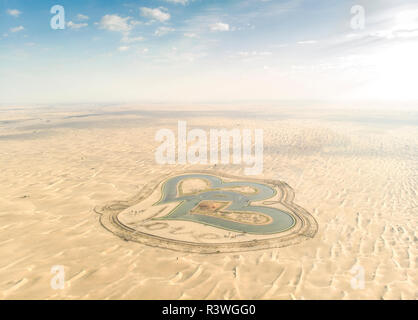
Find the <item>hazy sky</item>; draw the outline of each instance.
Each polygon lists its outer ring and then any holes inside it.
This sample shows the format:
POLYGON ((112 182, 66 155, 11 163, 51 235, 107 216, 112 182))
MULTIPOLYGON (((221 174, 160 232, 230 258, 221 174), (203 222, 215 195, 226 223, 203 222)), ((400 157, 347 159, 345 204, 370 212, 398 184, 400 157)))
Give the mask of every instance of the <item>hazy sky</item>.
POLYGON ((54 1, 0 0, 0 104, 41 103, 176 101, 292 100, 362 100, 405 101, 418 100, 417 80, 418 70, 418 0, 384 0, 236 0, 151 0, 147 1, 67 0, 54 1), (53 30, 49 22, 54 15, 50 13, 51 7, 58 4, 65 8, 65 30, 53 30), (362 7, 365 11, 364 29, 361 18, 362 7))

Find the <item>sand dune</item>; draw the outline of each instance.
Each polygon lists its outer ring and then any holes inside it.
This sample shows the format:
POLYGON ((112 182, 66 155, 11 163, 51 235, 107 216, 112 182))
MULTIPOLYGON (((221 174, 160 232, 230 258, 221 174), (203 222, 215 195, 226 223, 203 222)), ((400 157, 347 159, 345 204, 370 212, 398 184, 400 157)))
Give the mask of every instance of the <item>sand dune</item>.
MULTIPOLYGON (((41 108, 1 108, 0 116, 0 298, 5 299, 337 299, 418 299, 417 255, 418 189, 418 126, 410 121, 417 113, 398 114, 392 123, 390 111, 375 117, 373 112, 363 114, 340 111, 315 110, 305 113, 295 110, 271 110, 254 118, 254 112, 227 111, 222 118, 222 109, 211 109, 193 113, 158 111, 143 107, 108 107, 85 110, 41 108), (138 192, 151 178, 175 171, 214 168, 210 166, 174 165, 157 165, 154 158, 156 131, 161 128, 176 130, 178 118, 187 120, 190 127, 209 128, 264 128, 264 172, 258 178, 283 180, 295 190, 297 204, 308 210, 318 222, 319 230, 314 239, 289 247, 259 251, 206 255, 171 251, 122 240, 102 227, 93 209, 110 201, 127 199, 138 192), (65 269, 65 289, 53 290, 50 285, 53 265, 63 265, 65 269), (353 289, 351 283, 353 266, 360 266, 364 269, 365 289, 353 289)), ((216 168, 236 176, 244 173, 241 165, 220 165, 216 168)))

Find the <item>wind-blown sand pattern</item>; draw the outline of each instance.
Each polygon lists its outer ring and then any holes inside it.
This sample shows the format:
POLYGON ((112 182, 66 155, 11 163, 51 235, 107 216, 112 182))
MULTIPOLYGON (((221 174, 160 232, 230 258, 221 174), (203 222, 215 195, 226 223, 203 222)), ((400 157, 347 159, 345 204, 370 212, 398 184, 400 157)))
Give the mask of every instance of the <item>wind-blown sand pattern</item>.
POLYGON ((157 110, 144 107, 131 108, 110 106, 89 108, 0 108, 0 115, 0 287, 0 299, 51 299, 65 298, 80 299, 382 299, 417 299, 418 131, 417 112, 362 111, 278 109, 259 114, 250 110, 210 108, 198 112, 157 110), (236 253, 204 254, 175 251, 147 246, 133 241, 125 241, 103 228, 94 209, 114 200, 130 198, 156 177, 169 175, 173 172, 201 170, 218 170, 234 176, 243 176, 243 167, 235 165, 202 166, 182 165, 159 166, 155 163, 154 152, 158 144, 153 138, 159 128, 176 129, 178 119, 187 120, 189 127, 210 128, 264 128, 264 173, 254 178, 285 181, 295 191, 295 202, 314 216, 320 226, 315 238, 286 247, 236 253), (53 290, 50 285, 53 265, 63 265, 65 269, 65 289, 53 290), (359 265, 365 270, 365 289, 352 289, 350 269, 359 265))

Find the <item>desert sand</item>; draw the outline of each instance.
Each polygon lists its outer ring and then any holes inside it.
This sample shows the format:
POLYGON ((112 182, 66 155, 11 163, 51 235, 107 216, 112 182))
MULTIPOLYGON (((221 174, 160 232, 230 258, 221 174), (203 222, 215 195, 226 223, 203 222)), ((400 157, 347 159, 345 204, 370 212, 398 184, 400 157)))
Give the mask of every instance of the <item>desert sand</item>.
MULTIPOLYGON (((418 112, 409 111, 326 109, 276 108, 236 107, 174 107, 155 106, 84 106, 0 107, 0 299, 418 299, 417 253, 418 185, 418 112), (214 128, 262 128, 264 132, 264 172, 255 178, 283 180, 295 190, 295 202, 311 213, 320 227, 314 238, 288 247, 256 251, 214 254, 187 253, 152 247, 129 241, 125 241, 103 228, 94 209, 111 201, 127 199, 135 194, 155 176, 183 170, 213 169, 212 165, 157 165, 153 155, 158 144, 153 138, 159 128, 177 129, 177 120, 187 121, 189 126, 205 129, 214 128), (65 267, 65 287, 61 290, 51 289, 51 267, 60 264, 65 267), (364 289, 351 287, 352 269, 355 265, 364 268, 364 289)), ((218 164, 217 169, 233 175, 243 175, 243 166, 218 164)))

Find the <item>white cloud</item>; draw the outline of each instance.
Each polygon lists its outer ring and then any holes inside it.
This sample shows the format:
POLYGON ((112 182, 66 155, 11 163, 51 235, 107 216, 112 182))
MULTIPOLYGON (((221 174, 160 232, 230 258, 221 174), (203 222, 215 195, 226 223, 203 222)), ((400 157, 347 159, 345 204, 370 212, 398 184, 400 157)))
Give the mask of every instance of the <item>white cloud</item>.
POLYGON ((233 60, 239 59, 244 62, 249 62, 260 61, 265 59, 273 55, 273 53, 269 51, 241 51, 230 55, 230 58, 235 59, 233 60))
POLYGON ((345 35, 346 41, 341 41, 340 44, 343 47, 364 47, 367 43, 367 47, 383 45, 395 45, 396 42, 401 42, 416 41, 418 38, 418 6, 408 8, 407 10, 402 6, 397 8, 395 7, 389 8, 379 14, 370 15, 367 20, 367 27, 362 32, 358 31, 345 35))
POLYGON ((184 36, 190 38, 198 38, 198 35, 195 33, 184 33, 184 36))
POLYGON ((308 40, 304 41, 302 41, 296 42, 301 45, 315 44, 318 42, 315 40, 308 40))
POLYGON ((380 38, 391 40, 392 39, 399 39, 416 38, 418 35, 418 10, 402 10, 395 15, 390 26, 385 29, 376 30, 369 33, 370 36, 380 38))
POLYGON ((189 0, 163 0, 170 3, 179 4, 185 5, 188 4, 189 0))
POLYGON ((123 52, 128 51, 130 47, 128 46, 120 46, 118 49, 118 51, 123 52))
MULTIPOLYGON (((367 34, 366 37, 368 36, 376 38, 388 40, 399 39, 417 38, 418 36, 418 28, 416 29, 412 29, 408 30, 408 29, 403 30, 399 29, 387 29, 374 31, 367 34)), ((357 38, 361 39, 361 35, 357 38)), ((353 38, 355 37, 350 37, 353 38)))
POLYGON ((169 13, 164 11, 166 11, 166 9, 161 7, 159 8, 151 8, 143 7, 139 10, 141 10, 141 15, 148 18, 162 22, 168 21, 170 18, 171 17, 169 13))
POLYGON ((123 18, 117 15, 104 15, 99 23, 99 29, 103 29, 111 31, 120 32, 126 33, 130 31, 135 23, 135 21, 128 21, 132 18, 128 17, 123 18))
POLYGON ((155 31, 155 35, 158 36, 162 36, 174 31, 176 30, 174 28, 166 27, 160 27, 155 31))
POLYGON ((76 16, 78 21, 79 19, 80 21, 83 20, 89 20, 89 17, 85 15, 81 14, 79 14, 76 16))
POLYGON ((399 12, 395 17, 395 24, 394 28, 398 30, 416 30, 418 27, 418 9, 416 10, 404 10, 399 12))
POLYGON ((150 51, 149 50, 148 48, 141 48, 143 49, 139 49, 138 48, 137 53, 142 54, 146 54, 150 51))
POLYGON ((122 39, 121 38, 121 42, 126 43, 132 43, 142 41, 145 39, 141 36, 135 37, 129 37, 128 35, 124 35, 122 39))
POLYGON ((229 24, 224 23, 220 22, 216 23, 213 24, 209 26, 212 31, 229 31, 230 29, 230 28, 229 24))
POLYGON ((272 52, 268 51, 260 51, 262 52, 254 51, 242 51, 238 52, 238 55, 242 57, 261 56, 268 56, 272 55, 272 52))
POLYGON ((88 23, 80 23, 78 24, 71 21, 70 20, 67 24, 68 27, 72 29, 80 29, 88 26, 88 23))
POLYGON ((7 12, 7 14, 12 15, 10 16, 18 17, 20 16, 22 12, 16 9, 8 9, 7 12))
POLYGON ((24 30, 24 27, 22 26, 17 26, 19 27, 10 28, 10 31, 14 33, 17 32, 24 30))

